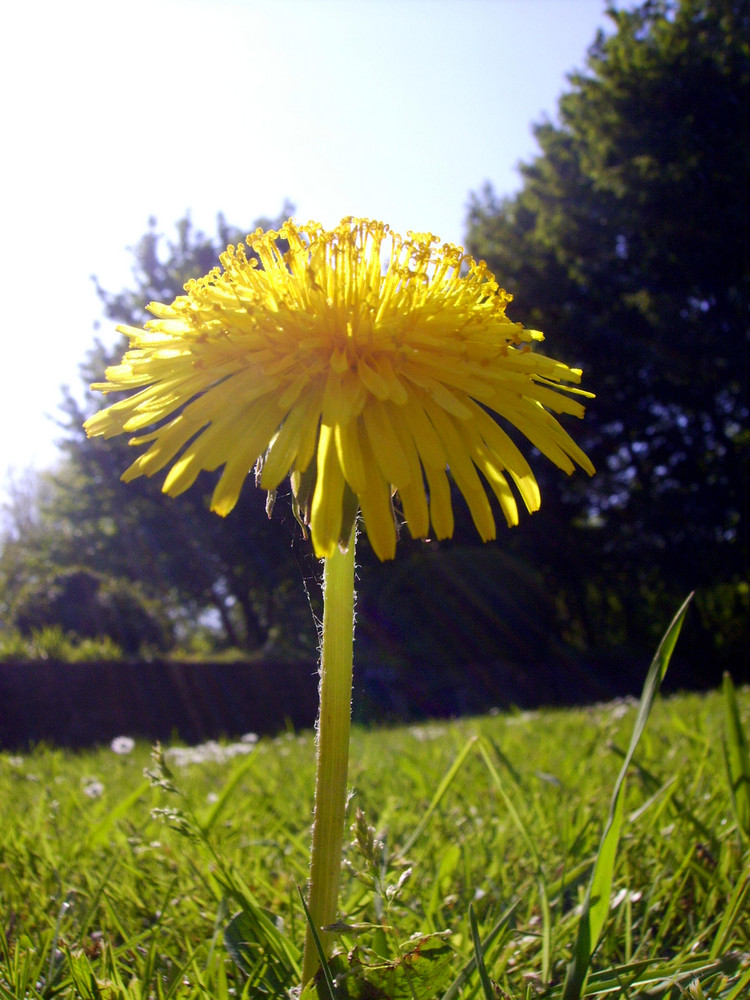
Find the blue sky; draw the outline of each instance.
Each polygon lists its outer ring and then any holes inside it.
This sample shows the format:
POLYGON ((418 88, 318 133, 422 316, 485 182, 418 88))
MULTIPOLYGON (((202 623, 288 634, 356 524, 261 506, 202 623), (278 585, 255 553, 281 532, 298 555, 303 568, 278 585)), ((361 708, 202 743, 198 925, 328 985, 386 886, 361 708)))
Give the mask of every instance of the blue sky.
MULTIPOLYGON (((569 72, 581 67, 598 28, 608 28, 604 0, 141 0, 111 3, 101 0, 44 1, 12 6, 0 43, 0 82, 6 96, 1 264, 6 286, 4 334, 6 377, 0 400, 0 493, 28 467, 46 468, 54 462, 60 385, 79 386, 78 367, 93 340, 100 313, 91 275, 115 292, 127 286, 130 274, 129 252, 154 215, 165 232, 188 211, 197 225, 212 232, 218 211, 240 228, 279 212, 286 198, 296 206, 296 217, 331 224, 350 214, 380 218, 398 230, 432 231, 442 239, 462 243, 468 197, 488 179, 501 194, 518 189, 517 164, 535 154, 531 123, 554 115, 569 72)), ((104 326, 98 333, 107 342, 115 336, 104 326)))

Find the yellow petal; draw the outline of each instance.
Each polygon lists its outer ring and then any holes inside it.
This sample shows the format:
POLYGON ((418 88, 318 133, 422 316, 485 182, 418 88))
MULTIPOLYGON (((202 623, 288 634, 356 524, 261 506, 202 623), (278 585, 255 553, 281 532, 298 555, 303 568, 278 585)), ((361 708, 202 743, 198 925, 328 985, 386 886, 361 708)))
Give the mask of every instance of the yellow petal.
POLYGON ((380 560, 394 559, 397 539, 389 484, 380 472, 366 434, 361 434, 363 461, 366 477, 366 483, 359 496, 362 513, 368 536, 373 549, 380 560))
POLYGON ((311 536, 316 555, 320 557, 330 556, 336 548, 341 532, 343 508, 343 498, 345 481, 338 458, 333 429, 323 423, 320 430, 317 458, 317 479, 311 507, 311 536))
POLYGON ((398 494, 401 502, 406 523, 412 538, 424 538, 428 536, 430 523, 429 512, 424 482, 420 476, 419 481, 413 481, 406 486, 399 489, 398 494))
POLYGON ((303 429, 311 424, 317 425, 319 414, 318 401, 313 395, 300 401, 297 406, 289 411, 264 460, 259 486, 267 490, 274 490, 290 472, 296 461, 303 439, 303 429))
POLYGON ((444 469, 437 469, 429 466, 425 469, 429 490, 429 499, 430 519, 437 539, 440 540, 452 537, 454 529, 454 519, 452 507, 450 485, 444 469))
POLYGON ((355 419, 343 424, 335 425, 334 432, 339 461, 345 477, 351 489, 357 494, 366 488, 367 480, 363 454, 362 435, 359 419, 355 419))
POLYGON ((403 445, 403 437, 397 434, 391 421, 387 405, 375 400, 370 403, 363 412, 362 420, 373 454, 384 477, 397 488, 408 485, 418 472, 403 445))

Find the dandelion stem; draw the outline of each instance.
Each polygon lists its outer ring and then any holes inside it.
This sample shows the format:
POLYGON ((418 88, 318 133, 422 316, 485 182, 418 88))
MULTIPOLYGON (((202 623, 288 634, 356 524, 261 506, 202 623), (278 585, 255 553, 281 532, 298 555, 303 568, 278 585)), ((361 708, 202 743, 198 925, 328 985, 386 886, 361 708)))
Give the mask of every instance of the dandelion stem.
MULTIPOLYGON (((328 955, 333 943, 333 935, 321 931, 322 927, 336 921, 346 801, 351 707, 353 651, 355 533, 353 529, 346 553, 338 549, 324 561, 324 610, 321 648, 320 697, 317 737, 317 767, 308 902, 311 918, 320 935, 324 951, 328 955)), ((311 931, 308 926, 304 949, 302 975, 303 986, 311 980, 320 965, 311 931)))

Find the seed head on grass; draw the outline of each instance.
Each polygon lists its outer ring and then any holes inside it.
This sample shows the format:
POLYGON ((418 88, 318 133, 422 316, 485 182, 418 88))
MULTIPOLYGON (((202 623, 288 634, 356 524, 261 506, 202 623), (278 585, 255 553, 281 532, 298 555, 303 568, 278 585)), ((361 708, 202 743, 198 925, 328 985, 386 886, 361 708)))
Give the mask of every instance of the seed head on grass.
POLYGON ((310 526, 315 553, 323 558, 348 541, 358 509, 375 553, 383 560, 395 555, 394 497, 412 537, 451 537, 454 524, 447 469, 467 502, 481 539, 490 541, 497 533, 486 486, 495 494, 509 526, 518 522, 518 509, 509 478, 530 512, 541 504, 537 482, 524 456, 497 420, 516 428, 551 461, 570 474, 576 463, 591 474, 594 467, 551 413, 584 414, 577 396, 580 371, 529 349, 544 337, 506 317, 509 299, 483 263, 429 234, 398 235, 380 222, 348 218, 328 232, 318 223, 286 222, 278 231, 254 232, 243 246, 230 246, 220 257, 221 266, 189 284, 173 303, 149 305, 154 318, 143 329, 120 327, 130 337, 130 349, 95 390, 132 393, 86 421, 88 435, 134 434, 131 444, 147 447, 124 473, 126 481, 170 467, 162 489, 174 497, 189 488, 202 470, 223 470, 212 497, 212 509, 224 516, 234 508, 248 472, 255 467, 258 484, 271 493, 290 475, 299 517, 310 526))

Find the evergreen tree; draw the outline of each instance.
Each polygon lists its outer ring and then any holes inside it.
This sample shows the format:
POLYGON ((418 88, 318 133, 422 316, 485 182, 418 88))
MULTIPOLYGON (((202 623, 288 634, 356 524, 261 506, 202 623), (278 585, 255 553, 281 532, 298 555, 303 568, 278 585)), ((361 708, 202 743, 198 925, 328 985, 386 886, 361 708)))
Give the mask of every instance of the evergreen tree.
POLYGON ((599 469, 591 484, 577 481, 561 491, 552 478, 542 488, 548 511, 533 529, 538 558, 549 560, 568 611, 584 644, 627 641, 644 632, 643 607, 654 626, 668 605, 695 586, 702 588, 698 603, 711 626, 726 629, 719 638, 733 648, 747 635, 745 580, 750 559, 750 522, 746 500, 750 478, 750 419, 747 396, 750 355, 750 250, 750 4, 745 0, 650 0, 631 10, 609 10, 615 33, 600 33, 589 52, 585 70, 573 75, 559 106, 559 123, 545 122, 534 129, 542 153, 522 169, 523 187, 516 196, 501 201, 488 186, 472 200, 468 243, 516 296, 512 316, 549 332, 557 354, 585 368, 585 384, 598 394, 587 408, 585 447, 599 469), (572 522, 577 544, 558 548, 549 537, 549 507, 560 520, 562 538, 572 522), (724 595, 723 625, 708 614, 718 587, 724 595))

